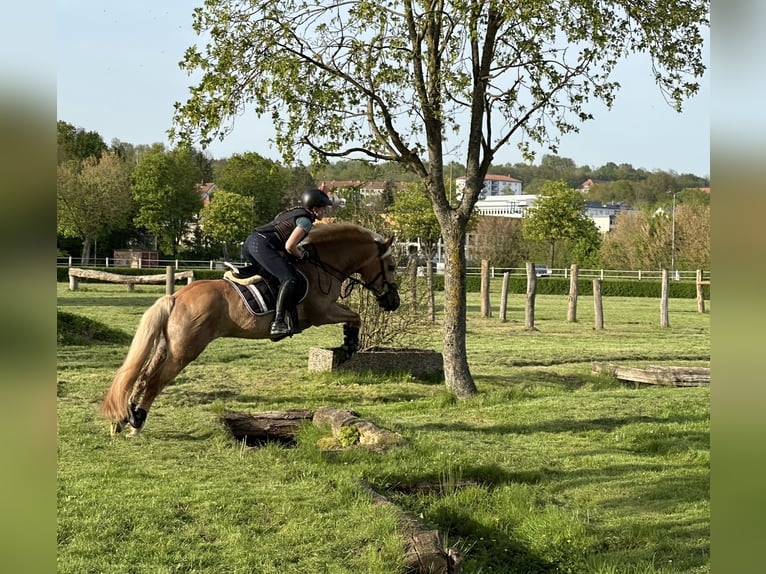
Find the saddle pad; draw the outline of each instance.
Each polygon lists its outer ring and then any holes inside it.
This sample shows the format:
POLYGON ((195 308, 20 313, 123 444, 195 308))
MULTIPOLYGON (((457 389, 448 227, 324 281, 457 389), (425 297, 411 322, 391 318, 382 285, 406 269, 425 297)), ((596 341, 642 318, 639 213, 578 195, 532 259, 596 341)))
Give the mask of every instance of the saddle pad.
POLYGON ((246 285, 239 284, 225 277, 223 279, 236 289, 249 312, 254 315, 262 315, 273 311, 275 307, 275 296, 266 281, 260 281, 254 284, 246 285))
MULTIPOLYGON (((267 280, 261 280, 256 283, 247 285, 240 284, 224 276, 224 280, 235 288, 239 294, 249 312, 254 315, 262 315, 274 311, 276 304, 276 289, 272 289, 267 280)), ((299 271, 300 276, 303 280, 303 292, 297 302, 299 303, 303 301, 308 293, 308 282, 304 274, 299 271)))

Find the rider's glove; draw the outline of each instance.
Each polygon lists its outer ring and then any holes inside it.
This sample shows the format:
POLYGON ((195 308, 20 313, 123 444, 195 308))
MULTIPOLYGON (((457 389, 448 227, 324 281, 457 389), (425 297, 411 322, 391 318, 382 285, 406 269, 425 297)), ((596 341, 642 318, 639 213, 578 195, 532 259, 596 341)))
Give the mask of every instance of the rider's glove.
POLYGON ((297 261, 302 262, 307 262, 309 261, 311 257, 310 253, 306 250, 303 250, 302 254, 301 255, 297 260, 297 261))

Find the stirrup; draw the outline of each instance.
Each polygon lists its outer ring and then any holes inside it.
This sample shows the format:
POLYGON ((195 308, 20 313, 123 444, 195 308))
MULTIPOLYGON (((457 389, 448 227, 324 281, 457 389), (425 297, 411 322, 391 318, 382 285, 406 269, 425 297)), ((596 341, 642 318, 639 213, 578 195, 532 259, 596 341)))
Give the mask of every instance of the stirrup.
POLYGON ((271 323, 270 334, 272 336, 282 336, 291 334, 291 330, 285 321, 275 321, 271 323))

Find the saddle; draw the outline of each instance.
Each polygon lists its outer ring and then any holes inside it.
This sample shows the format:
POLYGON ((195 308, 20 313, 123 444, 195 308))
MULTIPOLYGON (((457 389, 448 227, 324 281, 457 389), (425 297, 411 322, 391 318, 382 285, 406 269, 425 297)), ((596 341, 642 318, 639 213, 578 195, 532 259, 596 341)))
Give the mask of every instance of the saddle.
MULTIPOLYGON (((236 289, 249 312, 253 315, 263 315, 274 311, 276 306, 276 297, 279 290, 279 280, 269 275, 265 276, 260 274, 260 268, 256 265, 249 265, 238 267, 228 262, 223 262, 228 269, 222 278, 236 289)), ((295 327, 298 323, 296 308, 286 309, 286 319, 294 332, 298 332, 295 327)), ((304 300, 308 292, 308 281, 303 273, 298 270, 303 279, 305 290, 297 299, 296 304, 304 300)))

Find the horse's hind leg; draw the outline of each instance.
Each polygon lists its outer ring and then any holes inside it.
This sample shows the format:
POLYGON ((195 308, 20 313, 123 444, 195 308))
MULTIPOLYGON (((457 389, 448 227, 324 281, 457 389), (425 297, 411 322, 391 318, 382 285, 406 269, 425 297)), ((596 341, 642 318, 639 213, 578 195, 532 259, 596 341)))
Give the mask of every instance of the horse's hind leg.
POLYGON ((179 365, 174 359, 168 359, 152 377, 141 381, 140 388, 140 401, 138 398, 139 394, 135 394, 135 403, 131 398, 130 416, 128 421, 131 427, 127 436, 131 438, 137 438, 140 434, 143 428, 150 409, 154 401, 164 387, 182 370, 184 365, 179 365))

